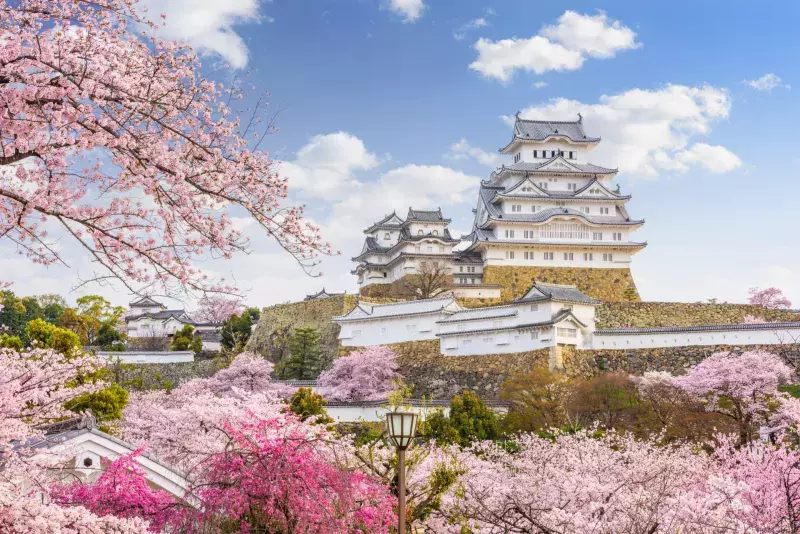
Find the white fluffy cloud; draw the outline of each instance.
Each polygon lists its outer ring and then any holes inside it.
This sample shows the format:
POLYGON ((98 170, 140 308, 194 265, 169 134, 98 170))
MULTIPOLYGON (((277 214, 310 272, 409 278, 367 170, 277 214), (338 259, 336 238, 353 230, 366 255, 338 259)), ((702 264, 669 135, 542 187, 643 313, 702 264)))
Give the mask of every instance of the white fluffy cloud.
POLYGON ((466 33, 472 30, 485 27, 489 24, 486 18, 482 17, 474 19, 463 25, 454 31, 453 35, 456 40, 461 40, 466 37, 466 33))
POLYGON ((446 159, 455 160, 461 160, 471 158, 488 167, 494 168, 500 166, 506 159, 501 154, 488 152, 480 148, 471 146, 466 139, 463 138, 452 145, 449 150, 444 156, 446 159))
POLYGON ((473 45, 479 56, 469 67, 489 78, 493 78, 503 83, 508 83, 516 70, 530 71, 539 74, 549 71, 578 70, 588 57, 597 58, 611 58, 621 51, 639 47, 635 32, 618 21, 611 21, 602 10, 595 15, 580 14, 572 11, 566 11, 558 20, 556 25, 546 26, 535 36, 523 39, 514 37, 497 41, 481 38, 473 45))
POLYGON ((244 41, 234 30, 235 25, 262 21, 271 22, 271 18, 261 15, 259 11, 261 0, 143 0, 143 5, 147 8, 150 18, 161 24, 160 14, 166 14, 166 24, 160 31, 164 37, 178 40, 188 43, 201 53, 217 53, 235 68, 243 68, 248 62, 248 48, 244 41))
POLYGON ((303 195, 307 197, 332 198, 337 199, 359 185, 354 175, 355 172, 375 168, 379 163, 379 158, 367 150, 362 140, 344 131, 311 137, 310 141, 299 150, 294 161, 279 163, 279 174, 290 177, 293 190, 301 190, 303 195))
POLYGON ((423 0, 389 0, 389 7, 390 11, 403 17, 405 23, 415 23, 420 19, 426 7, 423 0))
POLYGON ((792 88, 787 84, 782 84, 782 79, 774 73, 767 73, 759 78, 751 80, 745 80, 745 83, 755 90, 770 92, 777 87, 783 87, 787 89, 792 88))
POLYGON ((543 81, 537 81, 532 84, 533 88, 540 89, 548 86, 548 83, 543 81))
MULTIPOLYGON (((592 153, 592 161, 637 176, 650 177, 658 176, 662 171, 686 171, 693 167, 700 167, 712 172, 726 172, 741 165, 739 158, 724 147, 692 142, 693 137, 709 135, 712 123, 726 119, 729 115, 731 103, 730 96, 725 89, 707 86, 668 85, 656 90, 632 89, 619 94, 602 96, 597 104, 588 104, 575 100, 561 98, 528 107, 522 111, 522 118, 560 120, 573 118, 580 112, 584 118, 584 127, 588 134, 603 136, 603 141, 592 153)), ((513 123, 513 117, 503 117, 508 123, 513 123)))

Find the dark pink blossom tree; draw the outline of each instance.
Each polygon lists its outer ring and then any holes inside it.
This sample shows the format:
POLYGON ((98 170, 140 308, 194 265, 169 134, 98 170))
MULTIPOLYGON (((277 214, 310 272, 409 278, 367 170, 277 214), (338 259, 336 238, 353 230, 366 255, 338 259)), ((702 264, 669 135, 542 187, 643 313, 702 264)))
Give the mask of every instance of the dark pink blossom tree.
POLYGON ((749 294, 748 303, 761 306, 768 309, 789 309, 792 305, 791 301, 786 297, 784 295, 781 289, 775 287, 771 287, 763 289, 755 288, 749 288, 749 294))
POLYGON ((135 0, 32 0, 18 1, 0 0, 0 172, 0 235, 36 262, 47 264, 65 261, 49 232, 56 229, 79 243, 103 272, 98 279, 116 279, 133 291, 172 294, 179 290, 229 292, 233 289, 207 277, 195 262, 210 256, 227 258, 248 248, 248 240, 233 224, 229 213, 235 209, 250 216, 262 230, 309 269, 316 253, 329 253, 316 228, 303 220, 303 209, 281 205, 288 192, 288 180, 279 176, 270 157, 258 148, 264 134, 260 124, 264 106, 260 104, 251 120, 241 121, 229 103, 243 96, 199 75, 200 61, 188 46, 156 38, 153 24, 142 18, 135 0))
POLYGON ((396 354, 388 348, 379 346, 371 346, 352 353, 348 356, 336 359, 330 369, 319 375, 318 384, 320 392, 326 399, 336 401, 365 401, 386 399, 388 395, 394 388, 393 382, 400 378, 396 361, 396 354))

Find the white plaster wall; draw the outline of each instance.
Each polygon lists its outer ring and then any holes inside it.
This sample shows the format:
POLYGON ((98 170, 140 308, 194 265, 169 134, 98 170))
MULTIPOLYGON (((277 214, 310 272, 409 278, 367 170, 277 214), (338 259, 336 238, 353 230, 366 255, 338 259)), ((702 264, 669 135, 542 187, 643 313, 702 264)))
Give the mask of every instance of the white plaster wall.
POLYGON ((605 349, 649 348, 689 346, 731 345, 778 345, 786 343, 791 343, 793 339, 800 339, 800 327, 791 329, 780 329, 704 332, 677 333, 596 335, 592 336, 591 347, 596 350, 605 349))
POLYGON ((442 354, 449 356, 465 356, 487 354, 502 354, 529 351, 548 347, 553 345, 553 334, 551 328, 537 330, 539 339, 533 339, 530 331, 519 332, 514 330, 478 333, 442 337, 440 341, 442 354))
POLYGON ((190 351, 139 351, 113 352, 101 351, 97 354, 102 358, 116 361, 117 359, 123 363, 143 363, 147 364, 154 363, 194 362, 194 353, 190 351))
MULTIPOLYGON (((465 285, 453 289, 453 294, 461 298, 500 298, 501 294, 501 288, 472 287, 465 285)), ((480 283, 480 278, 479 280, 475 283, 480 283)))
MULTIPOLYGON (((338 422, 355 422, 359 421, 376 422, 380 422, 385 421, 387 412, 392 410, 387 406, 327 406, 326 411, 331 418, 338 422)), ((449 407, 421 407, 415 406, 408 409, 419 414, 423 420, 426 416, 439 410, 443 410, 445 415, 449 415, 449 407)), ((507 408, 493 407, 493 411, 501 413, 507 412, 507 408)))
POLYGON ((486 243, 487 250, 484 256, 485 265, 528 266, 572 267, 601 268, 628 268, 631 261, 631 253, 618 251, 588 250, 577 245, 573 248, 567 248, 561 247, 548 250, 546 243, 541 242, 532 247, 520 244, 486 243), (525 259, 523 254, 526 250, 535 254, 533 259, 525 259), (544 252, 553 252, 554 260, 548 260, 544 259, 544 252), (564 252, 573 252, 573 260, 564 260, 564 252), (583 257, 584 252, 592 254, 592 260, 586 262, 583 257), (613 261, 603 261, 603 253, 612 255, 613 261), (514 250, 514 259, 506 258, 506 251, 514 250))
POLYGON ((426 234, 431 233, 435 230, 437 231, 439 236, 444 236, 444 230, 447 225, 443 223, 415 223, 417 222, 408 224, 408 229, 410 233, 414 236, 419 235, 419 231, 421 230, 423 235, 426 234))
POLYGON ((341 328, 339 338, 343 346, 361 346, 380 345, 399 342, 436 339, 437 327, 436 321, 440 319, 441 313, 435 313, 397 318, 389 318, 377 320, 364 320, 344 321, 340 322, 341 328))

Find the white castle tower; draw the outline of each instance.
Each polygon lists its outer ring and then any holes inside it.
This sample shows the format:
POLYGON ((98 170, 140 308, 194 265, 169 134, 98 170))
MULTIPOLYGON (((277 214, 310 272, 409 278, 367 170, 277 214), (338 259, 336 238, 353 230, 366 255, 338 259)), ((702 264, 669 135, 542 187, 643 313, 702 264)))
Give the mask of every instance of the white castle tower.
POLYGON ((647 245, 631 240, 631 234, 643 225, 644 220, 631 219, 625 206, 631 197, 609 189, 608 182, 618 171, 588 163, 589 152, 600 142, 600 138, 586 136, 580 114, 577 121, 545 121, 520 119, 517 113, 512 140, 499 152, 513 156, 513 164, 504 166, 493 172, 489 180, 481 183, 472 234, 467 237, 473 241, 465 252, 480 256, 484 266, 539 266, 548 267, 629 269, 632 256, 647 245))

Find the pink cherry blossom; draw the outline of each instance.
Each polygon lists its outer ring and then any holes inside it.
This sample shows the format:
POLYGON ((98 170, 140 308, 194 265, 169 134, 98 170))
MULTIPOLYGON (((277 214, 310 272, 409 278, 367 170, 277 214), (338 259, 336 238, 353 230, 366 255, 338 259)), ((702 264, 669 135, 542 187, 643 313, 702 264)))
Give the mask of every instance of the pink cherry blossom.
POLYGON ((207 295, 199 300, 197 309, 191 313, 193 319, 198 322, 222 323, 234 314, 239 315, 245 309, 244 305, 240 299, 227 297, 207 295))
POLYGON ((755 287, 749 289, 749 296, 748 300, 750 304, 759 305, 769 309, 786 309, 791 308, 792 304, 790 300, 784 296, 782 290, 775 287, 771 287, 761 290, 755 287))
POLYGON ((355 401, 378 400, 386 399, 388 395, 394 388, 393 381, 401 377, 397 371, 396 354, 388 348, 379 346, 371 346, 352 353, 348 356, 339 358, 333 362, 333 366, 318 377, 318 384, 320 393, 329 400, 338 401, 355 401))
POLYGON ((314 267, 317 253, 330 253, 330 247, 321 241, 319 228, 305 221, 302 207, 284 206, 289 184, 277 171, 269 155, 259 149, 267 106, 260 100, 252 117, 243 121, 227 103, 240 94, 199 75, 201 66, 196 54, 187 45, 157 38, 154 24, 140 17, 136 0, 104 0, 98 3, 79 0, 0 0, 0 137, 0 162, 5 178, 0 186, 0 234, 35 262, 46 264, 64 261, 49 232, 54 229, 79 243, 103 272, 98 278, 120 280, 128 289, 171 294, 184 290, 200 292, 233 292, 233 288, 208 277, 196 262, 210 256, 228 258, 249 248, 249 239, 234 227, 230 214, 234 209, 244 213, 307 269, 314 267))

